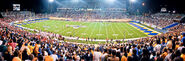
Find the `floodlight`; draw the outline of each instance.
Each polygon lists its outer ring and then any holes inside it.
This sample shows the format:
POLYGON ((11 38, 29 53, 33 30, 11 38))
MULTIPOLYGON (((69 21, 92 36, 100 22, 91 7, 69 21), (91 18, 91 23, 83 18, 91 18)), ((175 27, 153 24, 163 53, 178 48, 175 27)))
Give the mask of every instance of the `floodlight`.
POLYGON ((54 0, 49 0, 49 2, 54 2, 54 0))
POLYGON ((145 6, 145 3, 143 1, 142 6, 145 6))
POLYGON ((108 0, 106 1, 110 3, 115 2, 115 0, 108 0))
POLYGON ((136 0, 130 0, 131 4, 132 3, 136 2, 136 0))
POLYGON ((72 2, 76 3, 80 1, 78 0, 72 0, 72 2))

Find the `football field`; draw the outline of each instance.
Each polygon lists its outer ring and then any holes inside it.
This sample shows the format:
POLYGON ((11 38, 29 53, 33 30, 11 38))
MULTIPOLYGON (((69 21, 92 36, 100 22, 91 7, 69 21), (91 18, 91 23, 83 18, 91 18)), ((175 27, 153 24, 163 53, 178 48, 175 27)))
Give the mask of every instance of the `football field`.
POLYGON ((48 32, 48 31, 51 32, 63 35, 64 36, 71 36, 83 38, 88 38, 105 39, 122 39, 126 38, 124 39, 136 38, 143 37, 147 37, 147 35, 133 27, 132 25, 129 25, 129 23, 123 22, 82 22, 66 21, 50 20, 46 20, 48 21, 39 22, 23 25, 21 26, 29 28, 34 29, 40 30, 48 32))

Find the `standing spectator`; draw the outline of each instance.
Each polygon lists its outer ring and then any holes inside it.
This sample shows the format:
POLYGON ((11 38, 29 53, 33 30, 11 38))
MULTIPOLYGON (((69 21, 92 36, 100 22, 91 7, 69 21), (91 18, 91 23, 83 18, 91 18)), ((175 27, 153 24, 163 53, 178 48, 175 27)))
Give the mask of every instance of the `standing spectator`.
POLYGON ((19 56, 20 53, 19 53, 17 49, 14 53, 14 56, 12 61, 22 61, 20 57, 19 56))
POLYGON ((149 52, 147 49, 143 49, 143 53, 140 61, 149 61, 150 57, 149 52))
POLYGON ((154 47, 154 51, 159 52, 160 52, 161 48, 160 41, 159 40, 155 41, 157 42, 157 45, 154 47))
POLYGON ((91 52, 90 51, 89 49, 85 56, 86 61, 93 61, 93 56, 91 52))
POLYGON ((181 41, 183 44, 184 47, 185 45, 185 33, 182 33, 183 39, 182 37, 181 41))
POLYGON ((54 51, 54 53, 50 55, 53 59, 53 61, 57 61, 58 60, 58 56, 56 55, 56 51, 54 51))
POLYGON ((168 49, 168 54, 165 58, 164 60, 167 61, 172 61, 172 56, 171 58, 172 54, 172 51, 173 53, 172 49, 168 49))
POLYGON ((137 54, 137 50, 135 49, 133 49, 132 54, 132 61, 138 61, 139 59, 138 55, 137 54))
POLYGON ((44 61, 54 61, 53 57, 49 56, 51 55, 49 54, 45 51, 44 52, 45 57, 44 55, 44 61))
POLYGON ((104 49, 103 55, 101 57, 101 61, 104 61, 105 60, 105 56, 108 55, 107 50, 108 49, 104 49))
POLYGON ((119 61, 119 57, 116 56, 116 51, 114 49, 112 52, 112 56, 110 58, 109 56, 107 60, 110 61, 119 61))
POLYGON ((181 59, 182 57, 183 61, 185 61, 185 48, 182 48, 181 52, 182 54, 181 55, 181 59))
POLYGON ((96 61, 100 61, 101 54, 102 54, 99 49, 98 47, 95 52, 94 50, 93 60, 96 61))

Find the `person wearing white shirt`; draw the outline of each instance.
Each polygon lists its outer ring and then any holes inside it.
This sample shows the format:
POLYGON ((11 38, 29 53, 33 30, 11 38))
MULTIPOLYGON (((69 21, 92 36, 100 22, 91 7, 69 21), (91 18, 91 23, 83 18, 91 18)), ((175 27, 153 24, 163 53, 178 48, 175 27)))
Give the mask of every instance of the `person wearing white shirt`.
POLYGON ((104 53, 101 57, 101 61, 104 61, 105 60, 105 56, 108 55, 107 50, 105 48, 104 53))
POLYGON ((0 41, 0 45, 2 45, 3 41, 1 39, 0 41))
POLYGON ((157 44, 154 48, 154 51, 159 52, 160 52, 161 48, 160 42, 158 41, 157 40, 157 44))
POLYGON ((101 53, 99 49, 96 49, 95 53, 94 51, 93 59, 94 57, 93 61, 100 61, 101 53))
POLYGON ((53 59, 53 61, 57 61, 58 60, 58 56, 56 55, 56 51, 53 52, 55 53, 50 55, 53 59))

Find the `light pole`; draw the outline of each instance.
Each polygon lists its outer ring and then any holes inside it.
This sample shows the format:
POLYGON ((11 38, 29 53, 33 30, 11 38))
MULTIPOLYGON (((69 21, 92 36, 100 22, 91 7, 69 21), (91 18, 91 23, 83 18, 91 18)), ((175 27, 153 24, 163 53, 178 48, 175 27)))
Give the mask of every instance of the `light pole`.
POLYGON ((51 3, 55 1, 53 0, 47 0, 51 3))
POLYGON ((52 11, 52 2, 53 4, 54 0, 48 0, 49 4, 48 3, 48 7, 50 11, 51 14, 52 11))
MULTIPOLYGON (((129 0, 129 4, 130 12, 135 12, 134 11, 133 3, 137 2, 135 1, 137 0, 129 0)), ((132 14, 133 13, 131 13, 131 14, 132 14)))

